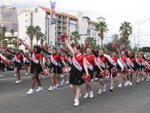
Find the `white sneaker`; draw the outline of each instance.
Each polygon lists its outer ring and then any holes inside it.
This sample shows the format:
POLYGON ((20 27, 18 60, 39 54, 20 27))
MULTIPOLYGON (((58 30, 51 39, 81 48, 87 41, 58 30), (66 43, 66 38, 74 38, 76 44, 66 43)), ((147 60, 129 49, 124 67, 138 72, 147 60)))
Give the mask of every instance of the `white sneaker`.
POLYGON ((97 93, 98 95, 102 94, 102 90, 100 88, 97 93))
POLYGON ((129 81, 126 81, 124 85, 125 87, 129 85, 129 81))
POLYGON ((28 75, 28 73, 25 73, 25 75, 28 75))
POLYGON ((66 85, 69 84, 69 81, 66 81, 65 83, 66 85))
POLYGON ((64 84, 64 79, 62 79, 60 84, 61 88, 64 84))
POLYGON ((106 92, 106 85, 104 85, 103 90, 103 92, 106 92))
POLYGON ((16 77, 16 74, 13 75, 16 77))
POLYGON ((92 98, 94 97, 93 91, 91 91, 89 92, 90 98, 92 98))
POLYGON ((132 86, 134 84, 131 82, 129 82, 129 86, 132 86))
POLYGON ((48 90, 49 91, 53 91, 54 89, 54 88, 50 86, 48 90))
POLYGON ((44 90, 42 87, 39 87, 34 91, 39 92, 40 92, 44 90))
POLYGON ((15 84, 18 84, 22 82, 22 80, 19 80, 15 81, 15 84))
POLYGON ((141 81, 144 81, 144 78, 142 78, 141 81))
POLYGON ((89 93, 85 93, 84 97, 83 98, 85 99, 89 97, 89 93))
POLYGON ((141 80, 137 80, 136 83, 138 84, 140 81, 141 80))
POLYGON ((53 86, 53 89, 57 89, 59 86, 59 84, 55 85, 57 86, 53 86))
POLYGON ((27 92, 27 95, 30 95, 34 93, 34 91, 35 90, 31 89, 27 92))
POLYGON ((62 74, 61 73, 60 78, 64 78, 64 75, 62 74))
POLYGON ((120 88, 122 88, 122 84, 121 83, 117 86, 120 88))
POLYGON ((77 107, 78 107, 80 103, 79 100, 75 99, 74 102, 74 106, 77 107))

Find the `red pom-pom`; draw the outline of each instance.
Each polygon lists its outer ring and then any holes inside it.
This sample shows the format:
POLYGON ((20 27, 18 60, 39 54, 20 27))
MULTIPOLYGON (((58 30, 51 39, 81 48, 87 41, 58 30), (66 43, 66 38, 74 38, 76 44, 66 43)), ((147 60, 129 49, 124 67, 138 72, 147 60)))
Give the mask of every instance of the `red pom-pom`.
POLYGON ((68 38, 68 35, 65 33, 64 33, 60 35, 59 39, 63 42, 68 38))
POLYGON ((112 45, 113 48, 118 48, 118 46, 119 46, 117 42, 114 42, 112 45))
POLYGON ((91 80, 90 76, 86 74, 83 74, 82 78, 85 82, 86 81, 90 82, 91 80))

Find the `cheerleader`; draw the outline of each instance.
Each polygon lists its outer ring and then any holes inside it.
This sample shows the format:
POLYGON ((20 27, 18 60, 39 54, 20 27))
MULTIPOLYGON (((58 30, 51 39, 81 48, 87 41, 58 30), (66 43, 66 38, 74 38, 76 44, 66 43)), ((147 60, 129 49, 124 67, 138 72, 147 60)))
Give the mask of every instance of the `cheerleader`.
POLYGON ((150 81, 150 55, 144 63, 145 69, 147 76, 147 81, 150 81))
POLYGON ((128 58, 127 59, 128 71, 127 80, 125 84, 125 86, 129 86, 128 85, 132 86, 133 82, 132 84, 132 77, 135 70, 135 58, 134 54, 130 51, 127 52, 128 58))
POLYGON ((126 70, 127 72, 127 66, 126 61, 127 59, 125 51, 121 51, 120 53, 119 51, 120 56, 117 62, 118 66, 118 75, 119 83, 118 87, 121 88, 123 87, 123 85, 121 85, 127 81, 126 70))
MULTIPOLYGON (((79 106, 80 102, 79 103, 80 95, 80 84, 81 86, 84 82, 84 79, 83 81, 82 76, 84 71, 83 66, 83 62, 84 56, 81 52, 81 47, 79 46, 74 47, 74 49, 66 40, 66 44, 68 48, 72 54, 73 58, 72 59, 72 64, 71 68, 69 81, 70 83, 70 88, 72 88, 75 93, 74 106, 79 106)), ((85 74, 89 75, 88 73, 85 74)))
POLYGON ((20 50, 16 50, 16 53, 14 59, 14 71, 16 75, 16 82, 14 83, 18 84, 22 82, 21 78, 20 71, 22 67, 23 60, 23 56, 20 50))
POLYGON ((28 69, 30 65, 31 60, 28 54, 29 53, 26 53, 24 59, 24 63, 26 72, 25 75, 28 75, 28 69))
POLYGON ((89 97, 91 98, 95 97, 94 96, 92 89, 91 83, 91 79, 93 79, 94 66, 95 62, 95 57, 92 53, 92 51, 89 47, 86 51, 86 54, 84 60, 84 64, 83 62, 85 70, 85 71, 89 78, 85 79, 84 81, 86 88, 86 92, 83 98, 85 98, 85 99, 89 97))
POLYGON ((135 57, 135 67, 136 79, 136 83, 140 83, 139 82, 144 80, 143 76, 142 75, 142 64, 144 59, 142 58, 142 54, 139 52, 135 57))
POLYGON ((29 47, 28 49, 33 53, 32 56, 31 67, 32 81, 32 85, 31 89, 26 93, 29 95, 30 95, 34 93, 35 82, 36 83, 37 83, 39 87, 35 90, 37 92, 43 91, 43 89, 41 85, 41 83, 39 77, 40 74, 43 70, 42 59, 41 48, 38 46, 34 46, 33 52, 29 47))
POLYGON ((67 55, 67 51, 66 50, 63 50, 61 51, 61 56, 60 59, 61 59, 61 65, 62 65, 63 75, 65 75, 64 78, 62 78, 60 86, 63 86, 64 82, 65 82, 65 84, 69 84, 68 76, 69 77, 70 66, 69 65, 68 57, 69 55, 67 55), (67 55, 67 56, 66 55, 67 55))
POLYGON ((52 91, 58 87, 58 74, 61 74, 62 71, 60 65, 60 53, 59 55, 56 48, 52 48, 51 52, 50 57, 51 70, 50 71, 51 75, 51 79, 50 86, 48 90, 48 91, 52 91))
POLYGON ((118 58, 116 52, 112 52, 112 54, 110 55, 103 55, 106 57, 108 61, 107 64, 108 62, 109 69, 108 69, 110 73, 110 91, 113 91, 114 89, 115 82, 117 78, 117 62, 118 58))
POLYGON ((104 82, 104 79, 106 75, 107 70, 106 72, 106 62, 107 60, 105 56, 104 55, 104 51, 103 50, 99 50, 99 55, 97 59, 96 58, 96 62, 95 62, 98 68, 96 69, 98 69, 97 72, 97 76, 99 84, 99 89, 97 93, 97 94, 101 95, 99 94, 102 94, 102 92, 106 92, 106 86, 104 82))

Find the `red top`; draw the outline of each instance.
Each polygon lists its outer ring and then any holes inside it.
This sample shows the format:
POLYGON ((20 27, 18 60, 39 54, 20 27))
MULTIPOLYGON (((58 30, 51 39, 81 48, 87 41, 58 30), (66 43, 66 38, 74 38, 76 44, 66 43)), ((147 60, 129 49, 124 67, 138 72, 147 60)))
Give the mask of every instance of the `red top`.
POLYGON ((124 63, 126 63, 126 61, 127 57, 123 56, 121 58, 124 63))
POLYGON ((99 56, 99 59, 104 63, 106 63, 106 57, 104 56, 99 56))
POLYGON ((53 58, 57 61, 60 59, 60 55, 58 54, 52 54, 53 58))
POLYGON ((90 64, 94 65, 94 60, 95 56, 91 55, 85 55, 86 59, 90 64))
POLYGON ((41 56, 42 56, 41 53, 34 53, 34 57, 38 60, 40 60, 41 56))
POLYGON ((111 57, 116 63, 118 59, 118 58, 119 57, 111 57))
POLYGON ((65 61, 66 60, 67 60, 66 56, 60 56, 60 59, 65 61))
POLYGON ((80 54, 82 55, 74 55, 75 58, 77 62, 81 65, 83 65, 83 60, 85 56, 86 55, 80 54))
POLYGON ((143 60, 143 58, 139 57, 138 57, 137 59, 141 64, 143 60))
POLYGON ((150 64, 150 60, 147 60, 148 64, 150 64))
POLYGON ((135 63, 135 58, 134 57, 130 57, 130 61, 134 63, 135 63))
POLYGON ((16 54, 15 57, 18 59, 22 59, 24 57, 20 54, 16 54))

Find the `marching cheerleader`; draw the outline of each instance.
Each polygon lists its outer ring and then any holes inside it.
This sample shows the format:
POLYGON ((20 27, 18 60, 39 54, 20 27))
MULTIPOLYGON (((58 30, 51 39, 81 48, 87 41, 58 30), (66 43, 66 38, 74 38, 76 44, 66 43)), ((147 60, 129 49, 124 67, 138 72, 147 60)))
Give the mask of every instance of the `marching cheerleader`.
POLYGON ((111 78, 110 83, 110 91, 113 91, 114 89, 115 82, 117 77, 117 62, 118 58, 116 52, 112 52, 111 55, 103 55, 107 58, 108 62, 109 69, 110 75, 110 80, 111 78))
POLYGON ((136 79, 136 83, 138 83, 142 80, 143 82, 144 78, 142 76, 142 67, 143 59, 141 54, 140 51, 137 55, 136 57, 135 55, 135 67, 136 79))
POLYGON ((117 62, 118 64, 118 75, 119 83, 118 87, 120 88, 124 86, 123 85, 121 85, 127 81, 126 70, 127 72, 127 66, 126 61, 127 59, 125 51, 121 51, 121 54, 119 51, 120 56, 117 62))
POLYGON ((60 74, 62 72, 60 66, 60 53, 59 55, 56 48, 53 48, 51 52, 50 57, 51 71, 50 70, 51 74, 51 83, 49 88, 48 91, 51 91, 57 88, 58 86, 58 74, 60 74))
POLYGON ((25 75, 28 75, 28 70, 30 63, 31 60, 28 54, 29 53, 26 53, 24 59, 24 63, 26 72, 25 75))
MULTIPOLYGON (((83 81, 82 76, 84 71, 83 66, 83 62, 84 56, 81 52, 81 47, 79 46, 75 46, 77 47, 72 48, 70 44, 66 41, 66 44, 68 48, 72 54, 73 58, 72 59, 72 64, 71 68, 69 81, 70 83, 70 88, 72 88, 75 93, 74 106, 79 106, 80 102, 79 103, 80 93, 80 84, 81 86, 84 82, 84 79, 83 81)), ((87 74, 89 75, 88 72, 87 74)))
POLYGON ((145 70, 147 75, 147 81, 150 81, 150 58, 149 56, 145 62, 144 61, 145 66, 145 70))
POLYGON ((133 74, 135 71, 135 57, 131 51, 129 51, 127 52, 128 58, 127 59, 128 71, 127 80, 125 84, 125 86, 131 85, 130 86, 134 83, 132 83, 132 78, 133 74))
POLYGON ((43 91, 43 89, 41 85, 41 83, 39 77, 40 74, 43 70, 42 63, 42 59, 41 48, 38 46, 34 46, 33 52, 32 50, 28 48, 33 54, 32 55, 31 67, 32 81, 32 85, 31 89, 26 93, 29 95, 30 95, 34 93, 35 82, 36 83, 37 83, 39 87, 35 90, 37 92, 43 91))
POLYGON ((94 66, 95 62, 95 57, 96 56, 92 55, 92 51, 89 47, 86 51, 86 54, 84 60, 84 64, 83 62, 85 70, 85 71, 88 76, 85 80, 84 78, 84 82, 86 87, 86 92, 83 98, 85 98, 85 99, 89 97, 91 98, 95 97, 94 96, 92 89, 91 83, 91 79, 93 79, 94 66))
POLYGON ((22 67, 23 60, 23 56, 20 50, 16 50, 16 53, 14 59, 14 69, 16 76, 16 82, 14 83, 18 84, 22 82, 21 79, 20 71, 22 67))
POLYGON ((60 56, 61 62, 63 73, 65 75, 62 79, 60 85, 60 86, 64 86, 63 85, 65 81, 65 84, 68 84, 69 82, 68 78, 70 69, 69 63, 68 65, 69 62, 67 57, 68 55, 66 53, 68 52, 65 50, 61 50, 61 58, 60 56), (66 55, 67 55, 67 56, 66 56, 66 55))
POLYGON ((107 60, 105 56, 104 55, 104 51, 103 50, 99 50, 99 55, 97 59, 96 60, 96 64, 98 68, 97 73, 97 75, 99 83, 99 89, 97 93, 97 94, 101 94, 102 92, 106 92, 106 86, 104 82, 104 79, 106 75, 107 70, 106 72, 106 62, 107 60))

